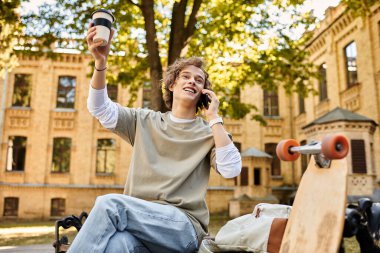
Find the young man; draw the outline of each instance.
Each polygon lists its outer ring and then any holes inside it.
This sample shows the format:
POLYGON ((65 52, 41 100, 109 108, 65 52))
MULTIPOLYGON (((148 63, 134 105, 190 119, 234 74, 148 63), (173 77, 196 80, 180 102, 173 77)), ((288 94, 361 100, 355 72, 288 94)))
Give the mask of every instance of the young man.
POLYGON ((70 248, 69 252, 151 252, 155 253, 176 252, 195 252, 207 230, 209 215, 205 200, 211 164, 224 177, 229 178, 237 176, 241 168, 241 157, 222 125, 222 119, 217 115, 219 102, 214 92, 208 89, 211 85, 201 59, 196 57, 177 60, 168 70, 164 79, 165 92, 164 99, 171 112, 163 113, 145 109, 127 108, 113 102, 108 98, 105 81, 106 63, 111 41, 114 31, 111 32, 109 45, 100 48, 98 43, 94 43, 95 28, 91 27, 88 31, 87 40, 90 50, 95 60, 95 68, 90 87, 88 102, 88 109, 104 126, 117 134, 134 147, 124 194, 111 194, 98 197, 94 207, 70 248), (205 93, 211 101, 205 112, 208 122, 196 115, 197 111, 203 108, 199 98, 205 93))

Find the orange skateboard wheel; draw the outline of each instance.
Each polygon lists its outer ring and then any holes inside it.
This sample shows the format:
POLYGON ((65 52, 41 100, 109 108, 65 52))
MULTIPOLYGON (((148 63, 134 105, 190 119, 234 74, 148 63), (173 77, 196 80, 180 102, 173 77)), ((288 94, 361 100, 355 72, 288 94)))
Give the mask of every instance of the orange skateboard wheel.
POLYGON ((328 135, 323 138, 321 146, 321 151, 322 153, 325 157, 326 158, 330 160, 336 159, 340 159, 344 158, 347 154, 349 150, 349 144, 347 139, 344 135, 338 134, 334 135, 328 135))
POLYGON ((291 152, 290 149, 292 147, 296 147, 300 146, 298 142, 296 140, 292 139, 287 139, 279 142, 276 148, 276 153, 280 160, 287 161, 295 161, 300 155, 300 153, 295 152, 291 152))

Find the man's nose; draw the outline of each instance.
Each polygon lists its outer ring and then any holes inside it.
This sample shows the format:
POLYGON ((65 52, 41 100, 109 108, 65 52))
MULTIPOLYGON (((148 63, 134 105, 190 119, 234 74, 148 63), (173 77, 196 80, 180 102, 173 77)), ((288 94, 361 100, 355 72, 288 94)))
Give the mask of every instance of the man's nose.
POLYGON ((189 78, 188 82, 192 84, 195 84, 195 80, 194 77, 190 77, 192 78, 189 78))

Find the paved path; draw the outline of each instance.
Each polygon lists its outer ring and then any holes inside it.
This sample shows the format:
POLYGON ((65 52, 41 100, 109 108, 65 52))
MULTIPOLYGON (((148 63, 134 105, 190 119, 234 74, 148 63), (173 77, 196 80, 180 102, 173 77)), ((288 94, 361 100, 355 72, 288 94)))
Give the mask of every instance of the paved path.
POLYGON ((8 238, 24 236, 32 236, 46 234, 55 232, 55 227, 53 226, 39 226, 37 227, 24 227, 4 228, 0 228, 0 235, 1 235, 8 238))
POLYGON ((53 253, 55 252, 53 247, 50 245, 32 245, 28 246, 4 246, 0 247, 0 252, 3 253, 46 253, 53 253))
MULTIPOLYGON (((4 228, 0 228, 0 236, 6 238, 12 238, 26 236, 34 236, 52 233, 54 233, 55 230, 53 226, 40 226, 38 227, 26 227, 4 228)), ((45 244, 41 245, 17 246, 0 246, 0 253, 54 253, 55 251, 51 244, 45 244)))

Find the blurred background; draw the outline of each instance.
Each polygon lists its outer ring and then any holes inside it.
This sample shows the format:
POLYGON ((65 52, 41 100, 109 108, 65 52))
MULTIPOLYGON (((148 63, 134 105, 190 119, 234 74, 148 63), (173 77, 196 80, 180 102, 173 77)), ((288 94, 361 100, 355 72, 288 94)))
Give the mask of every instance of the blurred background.
MULTIPOLYGON (((243 156, 242 175, 232 179, 223 179, 213 169, 206 198, 212 217, 212 234, 227 220, 251 212, 256 204, 262 202, 291 204, 302 176, 308 166, 308 156, 303 156, 295 162, 280 162, 275 153, 276 144, 282 139, 293 138, 303 144, 320 139, 328 133, 343 133, 350 141, 350 151, 345 160, 349 169, 347 201, 351 203, 364 196, 379 202, 380 136, 377 128, 380 116, 380 2, 373 0, 312 1, 294 0, 273 1, 257 0, 164 1, 136 0, 90 1, 78 0, 16 1, 0 1, 0 229, 30 224, 45 226, 66 215, 80 214, 82 210, 89 212, 97 196, 109 193, 122 193, 128 170, 132 148, 118 137, 103 128, 87 111, 86 102, 93 62, 87 50, 85 39, 92 11, 104 7, 114 14, 116 21, 113 25, 116 31, 112 44, 107 73, 108 93, 112 100, 123 105, 166 111, 162 98, 161 80, 167 67, 179 57, 200 56, 206 60, 212 86, 221 101, 220 113, 224 116, 225 126, 243 156)), ((3 241, 0 245, 11 245, 17 242, 3 241)))

